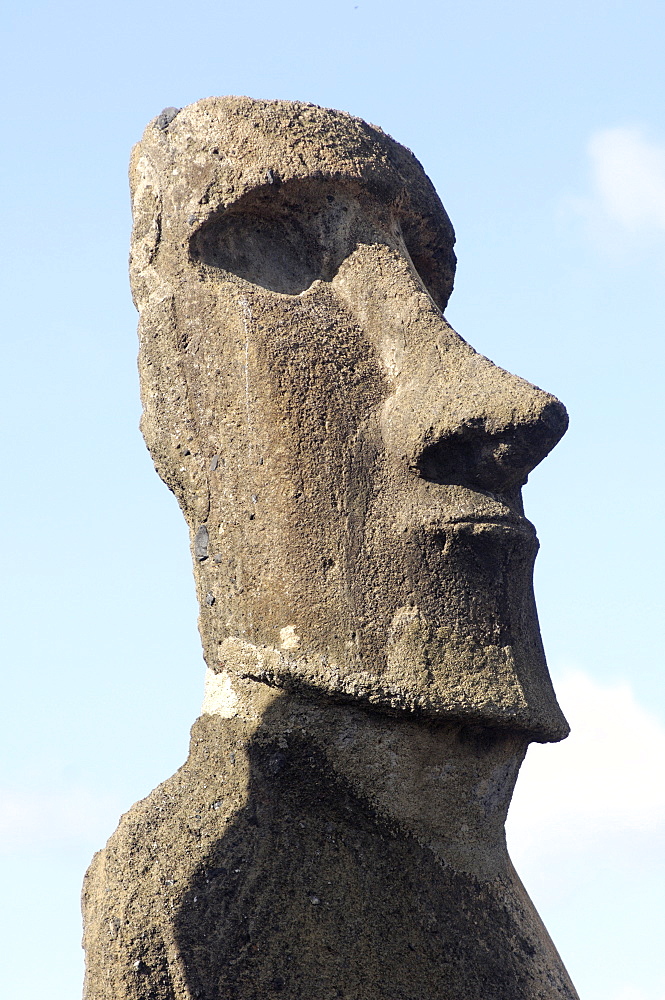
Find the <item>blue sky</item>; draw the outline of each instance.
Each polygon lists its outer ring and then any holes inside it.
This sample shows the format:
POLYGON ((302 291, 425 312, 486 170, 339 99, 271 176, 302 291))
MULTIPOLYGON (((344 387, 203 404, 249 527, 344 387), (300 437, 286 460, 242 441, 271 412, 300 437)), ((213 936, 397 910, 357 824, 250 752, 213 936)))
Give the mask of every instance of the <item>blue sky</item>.
POLYGON ((176 3, 117 0, 114 5, 27 1, 4 14, 2 213, 4 486, 0 495, 2 542, 3 775, 0 779, 0 862, 4 886, 0 938, 6 994, 17 1000, 67 1000, 81 988, 78 895, 84 869, 123 811, 182 763, 202 692, 203 674, 186 532, 175 502, 155 474, 138 432, 135 320, 126 278, 129 212, 125 170, 131 145, 161 108, 224 93, 306 100, 352 112, 380 125, 415 152, 436 185, 458 233, 459 269, 448 317, 462 335, 496 362, 557 394, 570 407, 571 429, 557 449, 532 476, 524 500, 541 538, 536 584, 544 639, 557 689, 575 730, 564 745, 531 748, 508 823, 513 856, 585 1000, 665 1000, 662 963, 665 824, 665 679, 661 635, 663 580, 663 324, 665 257, 664 7, 660 3, 588 0, 543 5, 523 2, 332 2, 176 3))

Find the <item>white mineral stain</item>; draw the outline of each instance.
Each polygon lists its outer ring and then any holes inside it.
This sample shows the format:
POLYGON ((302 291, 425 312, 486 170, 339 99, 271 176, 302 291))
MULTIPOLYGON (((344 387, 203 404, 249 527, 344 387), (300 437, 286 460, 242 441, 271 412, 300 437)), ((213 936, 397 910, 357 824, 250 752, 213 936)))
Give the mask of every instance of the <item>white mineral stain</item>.
POLYGON ((204 697, 202 707, 202 714, 217 715, 223 718, 232 718, 238 714, 238 696, 233 688, 229 674, 225 672, 217 673, 208 668, 206 671, 204 687, 204 697))
POLYGON ((298 648, 300 643, 300 638, 295 632, 295 627, 291 624, 280 629, 280 648, 286 650, 294 650, 298 648))

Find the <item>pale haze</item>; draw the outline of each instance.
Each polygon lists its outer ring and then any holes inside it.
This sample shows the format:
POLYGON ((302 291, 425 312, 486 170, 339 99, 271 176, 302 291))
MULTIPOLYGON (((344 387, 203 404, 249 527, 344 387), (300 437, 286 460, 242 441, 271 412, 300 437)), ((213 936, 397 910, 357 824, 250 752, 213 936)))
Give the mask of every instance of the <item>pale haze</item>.
POLYGON ((82 988, 79 895, 84 868, 128 807, 181 765, 205 685, 186 532, 174 499, 159 480, 140 437, 134 312, 125 275, 130 223, 126 171, 131 145, 160 110, 219 93, 302 100, 349 111, 379 125, 414 151, 434 183, 457 231, 458 273, 447 317, 464 338, 498 364, 556 394, 570 409, 570 430, 525 488, 525 508, 541 539, 535 590, 554 685, 574 731, 565 743, 531 747, 518 784, 507 828, 513 859, 584 1000, 665 1000, 662 958, 665 826, 665 676, 661 636, 663 580, 663 332, 665 253, 664 7, 654 2, 468 3, 302 2, 184 5, 123 0, 105 7, 74 2, 22 4, 4 17, 2 207, 4 485, 2 492, 3 771, 0 782, 1 931, 3 994, 15 1000, 71 1000, 82 988))

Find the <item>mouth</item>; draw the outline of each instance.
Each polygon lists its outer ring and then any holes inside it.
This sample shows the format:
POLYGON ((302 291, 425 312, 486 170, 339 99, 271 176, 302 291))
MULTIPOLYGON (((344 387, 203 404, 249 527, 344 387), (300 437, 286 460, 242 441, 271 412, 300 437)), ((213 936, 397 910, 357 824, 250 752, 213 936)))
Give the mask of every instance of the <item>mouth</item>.
POLYGON ((510 538, 538 545, 535 526, 524 516, 520 497, 511 498, 476 490, 463 486, 444 486, 429 484, 414 477, 404 484, 408 487, 391 513, 392 529, 398 534, 422 534, 438 540, 471 537, 506 544, 510 538))
POLYGON ((494 528, 516 532, 534 538, 536 537, 536 530, 533 524, 525 517, 511 513, 509 514, 492 516, 474 515, 446 518, 437 526, 439 530, 444 531, 451 528, 477 528, 490 530, 494 528))

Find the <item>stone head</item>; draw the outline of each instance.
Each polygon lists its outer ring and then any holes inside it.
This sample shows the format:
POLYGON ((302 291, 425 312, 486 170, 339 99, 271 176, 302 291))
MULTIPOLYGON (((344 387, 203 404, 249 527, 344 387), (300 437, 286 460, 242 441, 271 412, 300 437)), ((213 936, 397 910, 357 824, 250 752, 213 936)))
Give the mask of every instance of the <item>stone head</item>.
POLYGON ((452 287, 455 266, 453 226, 416 157, 377 128, 346 114, 300 103, 214 97, 155 118, 134 150, 131 171, 134 218, 131 273, 139 324, 144 435, 160 475, 177 497, 190 528, 204 653, 211 671, 231 671, 275 685, 361 700, 380 709, 518 728, 539 740, 561 739, 568 730, 551 688, 540 637, 531 582, 538 540, 522 509, 521 486, 566 430, 567 416, 559 400, 478 355, 449 325, 443 315, 452 287))

